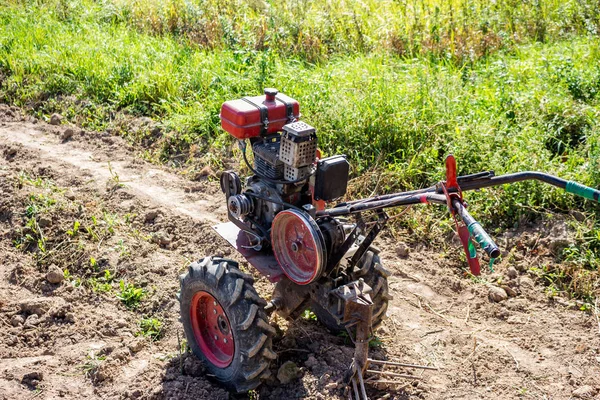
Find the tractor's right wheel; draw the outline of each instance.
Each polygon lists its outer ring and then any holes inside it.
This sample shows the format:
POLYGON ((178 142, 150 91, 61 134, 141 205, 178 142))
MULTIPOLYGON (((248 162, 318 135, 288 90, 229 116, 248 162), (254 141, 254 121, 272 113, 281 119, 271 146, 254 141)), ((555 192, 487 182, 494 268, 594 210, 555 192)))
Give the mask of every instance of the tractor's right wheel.
MULTIPOLYGON (((389 294, 387 278, 390 274, 383 266, 379 256, 373 249, 369 249, 364 255, 355 267, 350 277, 352 281, 362 278, 372 289, 370 296, 373 303, 372 326, 374 332, 381 324, 386 316, 389 301, 393 297, 389 294)), ((345 332, 346 330, 343 324, 338 324, 331 314, 317 303, 312 303, 311 309, 317 317, 317 319, 331 331, 335 333, 345 332)))
POLYGON ((207 257, 199 262, 190 264, 187 274, 180 276, 181 291, 180 298, 181 318, 189 346, 194 354, 205 364, 208 373, 228 388, 237 392, 244 392, 256 388, 270 373, 269 364, 276 356, 271 347, 275 329, 269 325, 264 309, 266 302, 259 297, 252 285, 253 280, 251 276, 240 271, 236 262, 224 259, 207 257))

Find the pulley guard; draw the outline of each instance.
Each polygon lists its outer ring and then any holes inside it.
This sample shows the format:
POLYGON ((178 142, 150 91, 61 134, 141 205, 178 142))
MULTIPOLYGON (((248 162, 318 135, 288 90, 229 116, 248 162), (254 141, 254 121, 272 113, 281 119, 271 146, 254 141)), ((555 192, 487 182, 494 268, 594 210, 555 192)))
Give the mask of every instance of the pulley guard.
POLYGON ((327 262, 327 257, 324 238, 317 224, 307 213, 293 209, 279 212, 274 218, 271 231, 271 241, 275 257, 286 276, 295 283, 301 285, 309 284, 320 276, 327 262))

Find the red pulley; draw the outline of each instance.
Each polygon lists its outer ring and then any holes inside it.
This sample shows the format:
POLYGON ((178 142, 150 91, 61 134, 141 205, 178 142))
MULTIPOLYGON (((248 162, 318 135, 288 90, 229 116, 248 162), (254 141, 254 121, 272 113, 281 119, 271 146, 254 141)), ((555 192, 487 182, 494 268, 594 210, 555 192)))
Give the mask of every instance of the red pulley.
POLYGON ((294 282, 301 285, 309 284, 320 276, 327 262, 324 238, 316 222, 306 213, 296 210, 285 210, 277 214, 273 220, 271 232, 271 240, 274 254, 281 268, 288 278, 294 282))

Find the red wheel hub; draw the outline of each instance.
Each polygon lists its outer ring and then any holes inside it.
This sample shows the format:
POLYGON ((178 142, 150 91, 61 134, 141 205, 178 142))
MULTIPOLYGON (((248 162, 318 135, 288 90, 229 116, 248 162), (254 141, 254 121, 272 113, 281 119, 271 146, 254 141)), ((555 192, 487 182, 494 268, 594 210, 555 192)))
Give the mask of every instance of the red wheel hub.
POLYGON ((232 329, 228 318, 220 304, 210 293, 203 291, 198 291, 194 296, 191 303, 190 312, 191 321, 195 339, 201 350, 208 360, 217 367, 224 368, 231 364, 234 355, 235 347, 232 329))
POLYGON ((275 256, 284 273, 294 282, 302 285, 307 284, 318 278, 325 264, 324 240, 318 226, 309 216, 295 210, 286 210, 278 213, 274 219, 271 232, 271 239, 275 256))

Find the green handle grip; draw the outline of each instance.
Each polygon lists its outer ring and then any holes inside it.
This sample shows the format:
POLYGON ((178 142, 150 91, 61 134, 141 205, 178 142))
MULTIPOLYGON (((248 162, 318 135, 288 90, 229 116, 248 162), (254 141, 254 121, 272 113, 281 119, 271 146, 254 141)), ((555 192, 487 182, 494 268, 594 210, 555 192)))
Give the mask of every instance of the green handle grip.
POLYGON ((468 229, 471 235, 475 240, 488 255, 492 258, 496 258, 500 256, 500 251, 498 247, 487 233, 478 222, 474 221, 468 225, 468 229))
POLYGON ((574 194, 585 198, 594 201, 599 202, 600 196, 600 191, 573 181, 568 181, 565 188, 566 192, 574 194))

